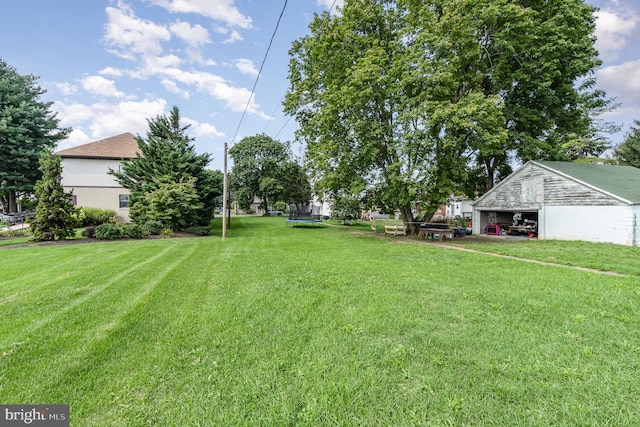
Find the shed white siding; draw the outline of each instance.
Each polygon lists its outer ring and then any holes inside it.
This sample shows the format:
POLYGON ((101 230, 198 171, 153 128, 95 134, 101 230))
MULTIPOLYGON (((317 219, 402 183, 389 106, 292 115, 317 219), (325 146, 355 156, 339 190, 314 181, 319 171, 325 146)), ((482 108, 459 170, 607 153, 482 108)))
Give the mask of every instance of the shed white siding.
POLYGON ((546 239, 569 240, 581 240, 595 242, 605 242, 633 246, 637 231, 635 207, 629 206, 544 206, 539 215, 539 238, 546 239))
MULTIPOLYGON (((640 246, 640 206, 616 194, 609 181, 609 192, 553 168, 553 162, 542 163, 529 162, 497 185, 490 191, 473 203, 473 234, 482 234, 490 219, 501 226, 510 225, 511 216, 516 212, 527 213, 537 215, 538 227, 538 237, 542 239, 579 240, 610 243, 634 246, 640 246)), ((560 169, 571 170, 558 161, 560 169)), ((635 182, 633 173, 630 181, 620 181, 624 183, 635 182)), ((619 177, 621 170, 612 170, 619 177)))

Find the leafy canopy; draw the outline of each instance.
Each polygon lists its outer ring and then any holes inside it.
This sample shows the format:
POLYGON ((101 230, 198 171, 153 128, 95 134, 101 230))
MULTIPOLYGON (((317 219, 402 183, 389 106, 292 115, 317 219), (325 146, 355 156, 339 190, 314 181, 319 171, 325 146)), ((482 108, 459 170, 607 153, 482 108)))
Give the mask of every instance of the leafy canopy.
MULTIPOLYGON (((574 141, 588 142, 594 126, 593 112, 609 105, 602 92, 593 91, 593 70, 600 64, 594 47, 595 9, 578 0, 556 1, 506 0, 355 0, 347 1, 340 15, 317 14, 310 26, 311 34, 295 41, 290 51, 289 90, 285 98, 285 111, 295 117, 300 126, 297 136, 306 143, 308 164, 319 191, 337 195, 347 192, 371 199, 385 209, 399 209, 405 222, 412 219, 411 204, 418 201, 432 211, 454 193, 483 191, 492 186, 497 172, 508 173, 511 157, 524 161, 534 158, 565 159, 568 155, 566 148, 576 149, 574 141)), ((585 151, 602 149, 595 147, 579 147, 585 151)))
POLYGON ((311 187, 307 176, 303 168, 293 160, 290 151, 289 145, 276 140, 264 134, 244 138, 239 142, 231 147, 229 154, 233 161, 233 167, 231 173, 231 187, 241 208, 246 209, 252 204, 255 197, 260 198, 265 210, 274 203, 280 201, 291 203, 307 204, 311 198, 311 187))

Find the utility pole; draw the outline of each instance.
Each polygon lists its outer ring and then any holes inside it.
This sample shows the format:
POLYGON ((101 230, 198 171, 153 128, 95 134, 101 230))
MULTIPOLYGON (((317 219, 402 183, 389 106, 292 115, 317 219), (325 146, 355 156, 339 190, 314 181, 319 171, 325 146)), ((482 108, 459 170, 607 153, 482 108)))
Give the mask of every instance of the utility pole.
POLYGON ((224 146, 224 157, 223 180, 223 211, 222 236, 222 240, 226 239, 227 223, 227 218, 228 212, 227 208, 228 200, 228 184, 227 161, 227 144, 225 141, 224 146))

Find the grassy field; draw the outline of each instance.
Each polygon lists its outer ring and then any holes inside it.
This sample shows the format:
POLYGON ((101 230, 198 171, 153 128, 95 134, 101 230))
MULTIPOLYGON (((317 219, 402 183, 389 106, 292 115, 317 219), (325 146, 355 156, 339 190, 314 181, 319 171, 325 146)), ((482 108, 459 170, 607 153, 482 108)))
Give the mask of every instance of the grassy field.
POLYGON ((575 270, 564 266, 540 265, 479 253, 448 249, 439 244, 372 234, 367 225, 348 227, 286 227, 284 218, 236 217, 225 242, 219 236, 10 248, 0 248, 0 404, 70 404, 71 426, 227 426, 231 425, 496 426, 640 426, 640 265, 638 248, 578 243, 457 239, 456 243, 478 250, 623 273, 622 277, 575 270))

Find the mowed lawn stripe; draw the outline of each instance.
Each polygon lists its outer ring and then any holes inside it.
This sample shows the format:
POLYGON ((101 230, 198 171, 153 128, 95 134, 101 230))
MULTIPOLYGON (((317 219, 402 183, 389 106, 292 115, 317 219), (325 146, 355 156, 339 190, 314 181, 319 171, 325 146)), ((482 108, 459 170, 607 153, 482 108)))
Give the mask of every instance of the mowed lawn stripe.
MULTIPOLYGON (((71 271, 59 272, 59 276, 44 287, 35 285, 36 291, 26 295, 19 299, 14 298, 12 303, 4 304, 3 313, 6 319, 10 319, 14 331, 19 330, 21 335, 15 336, 0 326, 0 349, 4 348, 13 342, 19 342, 23 340, 24 336, 32 334, 56 319, 100 294, 116 283, 120 285, 115 291, 122 298, 122 292, 127 289, 135 292, 138 282, 130 280, 133 278, 145 281, 149 278, 148 273, 143 270, 146 266, 151 266, 147 269, 156 272, 157 268, 156 260, 164 256, 176 246, 162 245, 159 252, 150 255, 135 252, 136 244, 124 246, 120 243, 112 243, 121 247, 117 256, 92 263, 92 269, 83 268, 83 264, 69 265, 71 271), (125 288, 121 284, 132 285, 125 288), (37 320, 33 320, 35 316, 37 313, 37 320)), ((105 301, 107 306, 112 301, 105 301)), ((102 301, 100 306, 106 305, 102 301)))
MULTIPOLYGON (((39 292, 48 287, 57 287, 59 282, 74 276, 89 274, 92 269, 100 270, 100 265, 115 265, 126 264, 129 260, 126 253, 121 250, 120 242, 104 242, 95 244, 104 246, 98 249, 99 256, 96 256, 96 249, 86 250, 85 244, 74 244, 50 247, 41 247, 6 249, 2 253, 4 259, 12 260, 4 264, 0 272, 0 295, 5 296, 14 292, 25 296, 29 293, 39 292)), ((2 300, 0 296, 0 305, 2 300)))
POLYGON ((122 250, 148 257, 166 244, 177 247, 140 270, 154 286, 135 276, 125 279, 55 320, 60 337, 33 336, 0 361, 0 400, 70 403, 73 426, 217 425, 638 425, 640 384, 635 380, 640 364, 639 286, 637 278, 605 276, 479 254, 445 250, 436 245, 400 244, 408 239, 355 235, 338 228, 287 228, 282 218, 234 218, 226 241, 214 237, 198 239, 174 239, 164 242, 123 242, 122 250), (141 289, 151 286, 131 307, 117 307, 138 295, 129 288, 141 289), (73 358, 74 345, 80 345, 81 357, 73 358), (34 386, 42 373, 47 381, 34 386))
MULTIPOLYGON (((18 371, 12 373, 10 367, 2 374, 10 376, 14 374, 23 378, 18 387, 34 392, 49 383, 57 382, 60 375, 85 359, 85 354, 113 330, 130 311, 134 311, 154 287, 197 250, 197 240, 185 239, 178 245, 176 241, 148 247, 153 254, 147 250, 139 251, 139 245, 129 245, 128 251, 132 261, 124 266, 112 265, 101 272, 102 282, 94 282, 96 276, 86 277, 87 282, 79 283, 77 278, 72 278, 70 287, 75 286, 77 292, 66 299, 46 300, 52 307, 50 311, 30 323, 22 325, 22 329, 13 329, 19 334, 2 333, 4 361, 28 361, 33 370, 26 372, 18 371)), ((127 246, 122 246, 121 250, 127 252, 127 246)), ((11 316, 4 319, 11 320, 11 316)))

